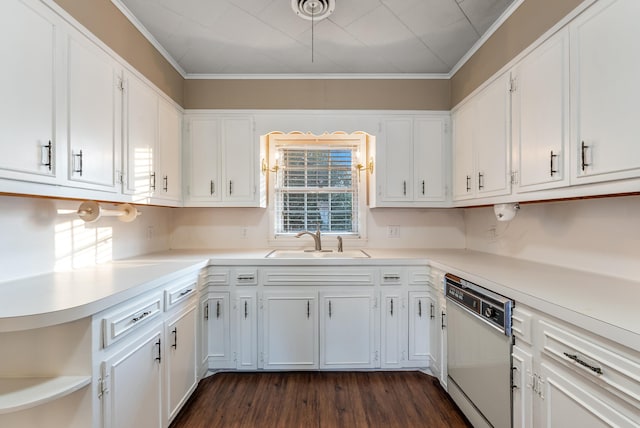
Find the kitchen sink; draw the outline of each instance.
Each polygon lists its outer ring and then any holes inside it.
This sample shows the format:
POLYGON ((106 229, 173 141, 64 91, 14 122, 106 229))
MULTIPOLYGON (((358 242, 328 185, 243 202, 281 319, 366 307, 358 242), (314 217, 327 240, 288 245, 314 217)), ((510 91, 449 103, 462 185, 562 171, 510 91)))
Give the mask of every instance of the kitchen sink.
POLYGON ((339 259, 362 258, 369 258, 370 256, 362 250, 357 249, 351 250, 346 250, 342 252, 338 252, 333 250, 323 250, 319 251, 313 250, 282 250, 278 249, 272 251, 265 256, 265 258, 292 259, 339 259))

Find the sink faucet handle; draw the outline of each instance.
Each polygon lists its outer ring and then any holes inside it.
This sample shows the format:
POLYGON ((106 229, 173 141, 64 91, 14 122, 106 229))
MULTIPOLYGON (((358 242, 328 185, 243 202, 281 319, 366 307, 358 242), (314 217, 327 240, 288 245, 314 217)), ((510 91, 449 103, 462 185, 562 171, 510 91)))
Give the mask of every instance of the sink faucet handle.
POLYGON ((337 236, 338 244, 337 252, 343 253, 343 241, 341 236, 337 236))

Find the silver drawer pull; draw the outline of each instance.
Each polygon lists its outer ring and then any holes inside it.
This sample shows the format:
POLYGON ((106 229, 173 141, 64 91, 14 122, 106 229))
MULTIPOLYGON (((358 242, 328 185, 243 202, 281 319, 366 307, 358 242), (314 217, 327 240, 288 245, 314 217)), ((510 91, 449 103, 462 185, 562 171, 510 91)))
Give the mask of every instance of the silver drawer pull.
POLYGON ((186 295, 192 292, 194 290, 191 288, 188 289, 183 291, 178 295, 181 297, 186 295))
POLYGON ((398 275, 384 275, 383 278, 386 281, 396 281, 400 280, 400 276, 398 275))
POLYGON ((252 275, 239 275, 237 278, 238 281, 254 281, 255 277, 252 275))
POLYGON ((595 373, 599 374, 603 374, 603 372, 601 368, 593 366, 578 357, 577 355, 564 352, 565 353, 563 353, 566 357, 582 366, 587 368, 595 373))
POLYGON ((133 318, 132 317, 132 322, 135 323, 143 319, 151 314, 151 311, 146 311, 141 314, 133 318))

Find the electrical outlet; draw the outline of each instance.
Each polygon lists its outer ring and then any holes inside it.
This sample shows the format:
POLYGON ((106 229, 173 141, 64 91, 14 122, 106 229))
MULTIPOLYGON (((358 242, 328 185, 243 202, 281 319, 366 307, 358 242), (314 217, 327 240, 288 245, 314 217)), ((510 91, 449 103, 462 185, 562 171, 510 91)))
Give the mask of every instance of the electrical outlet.
POLYGON ((246 239, 248 236, 248 227, 242 227, 241 230, 241 237, 242 239, 246 239))
POLYGON ((147 229, 147 240, 152 240, 154 237, 155 231, 153 226, 148 226, 147 229))
POLYGON ((390 238, 399 238, 400 236, 400 226, 398 225, 388 225, 387 228, 387 237, 390 238))

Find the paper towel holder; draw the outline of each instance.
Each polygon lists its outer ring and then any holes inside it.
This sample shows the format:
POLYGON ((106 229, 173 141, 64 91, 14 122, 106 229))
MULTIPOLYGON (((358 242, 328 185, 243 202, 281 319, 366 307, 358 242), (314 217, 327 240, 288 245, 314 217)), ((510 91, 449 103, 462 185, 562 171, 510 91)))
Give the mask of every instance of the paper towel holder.
POLYGON ((126 222, 133 222, 141 213, 132 205, 127 203, 123 203, 116 206, 116 209, 106 209, 100 206, 99 202, 93 201, 83 201, 77 211, 78 216, 86 223, 94 222, 105 216, 117 217, 119 221, 126 222))
POLYGON ((494 213, 498 221, 504 221, 502 222, 510 221, 514 218, 517 212, 520 208, 519 203, 510 203, 498 204, 494 205, 494 213))

